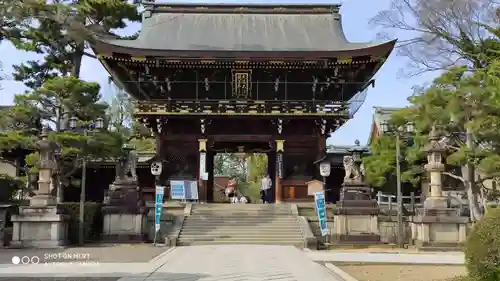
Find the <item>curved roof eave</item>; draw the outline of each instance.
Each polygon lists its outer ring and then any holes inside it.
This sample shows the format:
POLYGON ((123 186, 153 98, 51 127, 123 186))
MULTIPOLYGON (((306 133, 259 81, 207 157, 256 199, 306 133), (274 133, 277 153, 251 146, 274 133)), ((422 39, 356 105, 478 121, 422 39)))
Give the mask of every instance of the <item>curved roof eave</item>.
POLYGON ((145 57, 149 56, 154 57, 191 58, 205 57, 209 56, 217 58, 237 58, 241 57, 250 58, 276 58, 277 54, 281 58, 285 59, 290 58, 348 58, 358 56, 371 56, 388 57, 394 48, 397 39, 381 43, 350 43, 345 48, 334 50, 295 50, 291 49, 287 50, 211 50, 180 50, 152 49, 145 46, 136 40, 127 40, 95 38, 95 49, 98 54, 107 55, 111 55, 117 53, 140 57, 145 57))

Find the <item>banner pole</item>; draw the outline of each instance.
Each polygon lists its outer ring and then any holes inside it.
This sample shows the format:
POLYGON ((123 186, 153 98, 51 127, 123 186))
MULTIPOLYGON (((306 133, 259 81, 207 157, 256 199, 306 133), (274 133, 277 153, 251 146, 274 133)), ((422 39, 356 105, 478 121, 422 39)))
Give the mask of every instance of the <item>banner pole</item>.
POLYGON ((163 200, 165 187, 157 185, 155 189, 155 231, 153 243, 153 246, 156 246, 157 237, 161 227, 161 217, 163 205, 163 200))

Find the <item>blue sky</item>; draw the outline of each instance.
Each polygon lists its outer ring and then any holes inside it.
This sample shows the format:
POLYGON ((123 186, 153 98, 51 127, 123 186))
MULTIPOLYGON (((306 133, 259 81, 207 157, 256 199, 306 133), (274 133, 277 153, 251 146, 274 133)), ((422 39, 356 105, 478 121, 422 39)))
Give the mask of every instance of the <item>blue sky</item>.
MULTIPOLYGON (((407 105, 407 97, 412 94, 412 86, 423 84, 431 80, 435 74, 431 73, 410 78, 402 78, 398 76, 398 71, 406 66, 406 58, 397 56, 394 52, 376 75, 376 88, 370 88, 365 102, 353 118, 333 134, 327 143, 335 145, 352 145, 357 138, 362 143, 366 143, 369 135, 374 106, 400 107, 407 105)), ((343 0, 341 11, 344 31, 349 41, 358 42, 376 41, 377 30, 369 24, 370 19, 380 11, 390 7, 390 0, 378 0, 374 1, 360 0, 343 0)), ((109 75, 97 61, 85 58, 82 68, 82 79, 98 82, 102 85, 102 93, 105 99, 109 99, 112 92, 107 83, 109 75)), ((0 44, 1 61, 7 74, 12 70, 12 65, 31 59, 36 59, 35 55, 15 50, 9 43, 4 42, 0 44)), ((14 94, 25 91, 23 85, 18 82, 8 80, 3 82, 0 92, 0 105, 12 104, 14 94)), ((285 1, 222 1, 187 1, 169 1, 170 3, 178 2, 227 3, 307 3, 309 2, 291 0, 285 1)), ((390 35, 394 38, 407 38, 408 34, 398 31, 391 31, 390 35)), ((125 32, 132 34, 138 29, 138 24, 128 28, 125 32)), ((313 3, 338 3, 338 1, 321 1, 317 0, 313 3)))

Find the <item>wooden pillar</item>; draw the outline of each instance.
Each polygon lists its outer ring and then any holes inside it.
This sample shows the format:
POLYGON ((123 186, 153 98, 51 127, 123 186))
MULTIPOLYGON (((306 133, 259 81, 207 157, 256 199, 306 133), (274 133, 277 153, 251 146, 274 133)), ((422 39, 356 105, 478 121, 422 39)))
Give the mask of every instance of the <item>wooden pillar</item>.
POLYGON ((317 140, 317 149, 318 155, 326 154, 326 136, 324 135, 318 135, 317 140))
POLYGON ((206 172, 208 173, 207 190, 207 202, 212 203, 214 200, 214 161, 215 153, 212 151, 208 151, 207 154, 207 168, 206 172))
POLYGON ((270 177, 272 180, 272 189, 270 201, 274 202, 276 197, 275 190, 276 192, 276 184, 275 186, 276 180, 276 151, 271 151, 267 153, 268 163, 268 173, 270 177))
MULTIPOLYGON (((317 139, 317 159, 321 159, 323 157, 327 157, 326 148, 326 135, 324 134, 318 134, 317 139)), ((328 187, 326 183, 328 181, 326 177, 324 180, 320 173, 319 168, 319 163, 316 168, 316 173, 315 171, 316 176, 315 178, 323 183, 323 189, 325 196, 325 201, 329 203, 330 195, 331 190, 330 192, 331 187, 328 187)))
POLYGON ((276 163, 275 184, 275 203, 282 203, 283 201, 283 189, 281 183, 281 181, 284 175, 283 155, 284 151, 284 144, 285 140, 276 140, 276 163))
POLYGON ((208 178, 204 177, 206 176, 207 158, 207 149, 206 147, 207 139, 198 139, 199 144, 198 167, 198 172, 197 176, 199 191, 199 201, 203 202, 207 202, 208 198, 207 182, 208 178))

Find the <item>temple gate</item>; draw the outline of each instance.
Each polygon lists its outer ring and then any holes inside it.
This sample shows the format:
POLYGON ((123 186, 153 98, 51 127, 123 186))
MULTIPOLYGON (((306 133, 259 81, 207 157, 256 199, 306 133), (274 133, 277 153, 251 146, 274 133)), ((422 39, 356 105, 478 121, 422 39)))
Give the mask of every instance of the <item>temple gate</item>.
POLYGON ((308 198, 306 182, 316 179, 321 180, 315 161, 325 155, 326 138, 354 115, 364 100, 368 88, 375 85, 372 78, 393 49, 395 41, 383 43, 350 43, 345 38, 340 21, 339 5, 244 5, 159 4, 147 2, 145 7, 141 32, 136 40, 121 40, 101 37, 96 40, 94 49, 116 84, 125 90, 136 99, 134 116, 149 128, 156 139, 156 156, 165 162, 161 179, 166 184, 170 178, 196 179, 199 183, 201 200, 209 202, 213 200, 213 161, 215 153, 228 152, 253 152, 268 153, 269 173, 273 180, 274 200, 278 202, 308 198))

